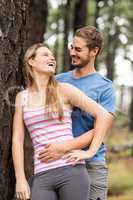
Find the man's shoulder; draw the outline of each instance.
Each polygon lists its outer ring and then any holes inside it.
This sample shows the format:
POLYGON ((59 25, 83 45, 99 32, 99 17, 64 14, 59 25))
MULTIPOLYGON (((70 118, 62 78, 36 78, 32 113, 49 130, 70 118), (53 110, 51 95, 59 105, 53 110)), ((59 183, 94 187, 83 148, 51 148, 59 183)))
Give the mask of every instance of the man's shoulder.
POLYGON ((113 82, 111 80, 104 76, 102 76, 103 80, 108 83, 112 84, 113 82))
POLYGON ((96 81, 96 83, 98 87, 101 91, 103 91, 107 89, 113 89, 114 87, 113 82, 111 80, 104 76, 98 73, 98 77, 99 77, 96 81))
POLYGON ((66 72, 55 75, 55 79, 60 81, 63 80, 67 79, 68 78, 71 76, 71 71, 67 71, 69 72, 66 72))
POLYGON ((97 73, 99 77, 99 80, 103 81, 103 82, 112 84, 112 81, 103 75, 102 75, 99 73, 97 73))

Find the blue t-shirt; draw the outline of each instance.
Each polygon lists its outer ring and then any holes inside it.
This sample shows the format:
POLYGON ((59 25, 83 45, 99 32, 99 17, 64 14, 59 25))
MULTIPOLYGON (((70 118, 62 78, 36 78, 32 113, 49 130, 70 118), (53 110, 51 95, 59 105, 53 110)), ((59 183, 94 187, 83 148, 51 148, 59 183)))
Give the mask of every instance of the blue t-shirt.
MULTIPOLYGON (((115 112, 115 94, 113 86, 111 81, 108 79, 99 74, 100 73, 95 72, 86 76, 79 78, 74 77, 72 71, 71 71, 56 75, 56 80, 60 81, 61 82, 66 82, 71 84, 83 91, 86 95, 94 100, 98 103, 102 105, 107 111, 114 114, 115 112)), ((94 119, 90 114, 80 110, 79 108, 75 107, 74 108, 72 114, 72 128, 74 137, 80 136, 82 134, 94 128, 94 119)), ((101 147, 97 153, 92 159, 86 160, 86 162, 91 163, 98 163, 96 162, 105 163, 105 153, 106 149, 105 144, 102 143, 101 147)))

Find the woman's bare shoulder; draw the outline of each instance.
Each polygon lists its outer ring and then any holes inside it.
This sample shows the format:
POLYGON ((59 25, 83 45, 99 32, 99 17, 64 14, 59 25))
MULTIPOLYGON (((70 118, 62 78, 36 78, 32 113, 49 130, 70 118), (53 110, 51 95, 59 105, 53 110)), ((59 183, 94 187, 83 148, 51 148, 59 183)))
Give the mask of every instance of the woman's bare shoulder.
POLYGON ((15 103, 15 104, 20 105, 22 105, 25 93, 27 92, 27 89, 23 89, 25 90, 20 91, 16 94, 15 103))
POLYGON ((60 89, 61 89, 66 92, 66 91, 75 90, 76 88, 76 87, 69 83, 59 83, 60 87, 60 89))
POLYGON ((21 91, 20 91, 16 94, 16 98, 19 99, 21 99, 22 95, 24 95, 24 93, 28 90, 25 89, 21 91))

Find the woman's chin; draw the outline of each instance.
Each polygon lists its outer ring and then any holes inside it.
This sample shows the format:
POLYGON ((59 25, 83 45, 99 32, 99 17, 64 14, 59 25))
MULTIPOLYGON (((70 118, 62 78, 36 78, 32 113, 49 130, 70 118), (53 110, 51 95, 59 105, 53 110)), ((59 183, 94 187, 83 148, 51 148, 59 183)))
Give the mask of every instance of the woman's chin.
POLYGON ((46 73, 44 74, 50 75, 50 76, 55 74, 55 70, 49 70, 43 73, 46 73))
POLYGON ((55 70, 39 70, 38 73, 42 75, 42 74, 46 75, 49 75, 50 76, 55 74, 55 70))

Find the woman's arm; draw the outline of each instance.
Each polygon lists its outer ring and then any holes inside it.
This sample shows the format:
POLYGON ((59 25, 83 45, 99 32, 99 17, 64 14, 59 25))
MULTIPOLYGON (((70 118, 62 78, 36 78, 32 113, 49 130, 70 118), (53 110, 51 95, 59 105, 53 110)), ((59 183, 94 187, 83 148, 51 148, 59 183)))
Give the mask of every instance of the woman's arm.
POLYGON ((24 151, 23 147, 24 143, 24 126, 23 122, 22 111, 21 98, 22 92, 21 92, 16 95, 15 106, 15 111, 13 121, 13 130, 12 147, 12 151, 14 167, 15 171, 16 181, 16 190, 17 198, 24 199, 31 197, 30 196, 30 192, 28 184, 26 180, 24 169, 24 151))

